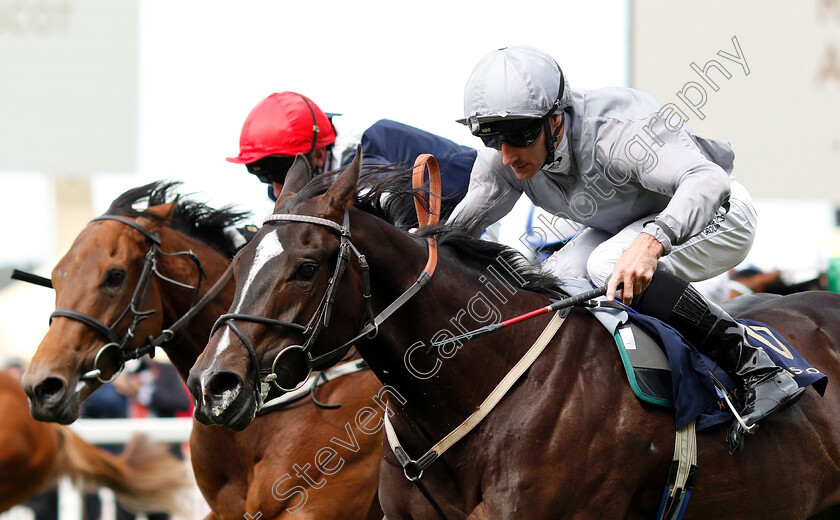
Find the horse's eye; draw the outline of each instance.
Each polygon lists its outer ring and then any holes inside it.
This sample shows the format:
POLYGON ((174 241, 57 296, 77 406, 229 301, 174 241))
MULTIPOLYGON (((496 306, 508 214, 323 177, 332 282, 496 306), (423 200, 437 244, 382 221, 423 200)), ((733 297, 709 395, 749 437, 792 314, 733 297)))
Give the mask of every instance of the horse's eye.
POLYGON ((108 272, 105 279, 104 286, 112 289, 121 287, 126 278, 126 273, 123 271, 114 269, 108 272))
POLYGON ((317 271, 318 267, 317 264, 311 263, 305 263, 298 267, 296 275, 297 278, 302 281, 308 281, 312 279, 317 271))

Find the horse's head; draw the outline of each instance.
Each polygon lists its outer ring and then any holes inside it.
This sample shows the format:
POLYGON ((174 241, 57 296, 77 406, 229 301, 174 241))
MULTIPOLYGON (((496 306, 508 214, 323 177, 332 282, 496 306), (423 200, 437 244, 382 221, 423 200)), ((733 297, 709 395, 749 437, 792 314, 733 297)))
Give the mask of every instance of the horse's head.
MULTIPOLYGON (((171 213, 199 206, 165 202, 167 190, 174 185, 155 183, 126 192, 113 203, 107 215, 93 220, 86 226, 52 272, 52 283, 56 292, 56 309, 50 318, 50 327, 37 349, 22 379, 24 388, 29 398, 32 415, 39 420, 68 423, 78 418, 81 402, 103 383, 111 380, 122 370, 125 359, 131 357, 152 337, 160 335, 164 325, 171 326, 171 314, 191 305, 196 298, 203 270, 198 254, 207 262, 209 256, 202 247, 211 248, 171 228, 171 213), (141 198, 148 198, 151 207, 142 211, 134 210, 131 204, 141 198)), ((224 253, 215 252, 223 266, 228 265, 224 253)), ((214 273, 218 276, 218 262, 213 262, 214 273)))
MULTIPOLYGON (((131 301, 144 269, 144 258, 151 245, 150 239, 132 227, 115 220, 92 221, 79 235, 68 252, 52 271, 52 282, 56 292, 56 313, 51 316, 49 330, 38 347, 23 377, 23 386, 29 398, 32 415, 37 419, 68 424, 78 417, 81 401, 120 370, 122 363, 120 345, 136 312, 160 307, 160 296, 154 286, 150 286, 140 309, 131 309, 131 301), (84 374, 97 369, 101 372, 93 376, 84 374), (86 321, 82 316, 95 320, 98 324, 86 321), (79 319, 72 318, 72 313, 78 313, 79 319)), ((160 329, 160 316, 158 312, 139 323, 132 337, 126 343, 125 348, 136 348, 152 331, 160 329)), ((154 210, 164 216, 168 208, 160 207, 154 210)))
POLYGON ((346 328, 348 321, 358 325, 361 314, 361 298, 341 296, 362 294, 362 284, 349 242, 349 229, 344 228, 345 214, 354 203, 359 177, 361 153, 357 158, 322 195, 312 196, 310 188, 325 177, 320 177, 309 183, 311 172, 307 162, 300 156, 291 169, 274 211, 254 239, 233 259, 237 283, 235 297, 229 313, 218 320, 207 346, 191 370, 187 383, 196 403, 195 418, 205 424, 222 425, 237 431, 249 425, 271 384, 287 392, 305 381, 322 350, 314 342, 327 348, 342 345, 355 332, 346 328))

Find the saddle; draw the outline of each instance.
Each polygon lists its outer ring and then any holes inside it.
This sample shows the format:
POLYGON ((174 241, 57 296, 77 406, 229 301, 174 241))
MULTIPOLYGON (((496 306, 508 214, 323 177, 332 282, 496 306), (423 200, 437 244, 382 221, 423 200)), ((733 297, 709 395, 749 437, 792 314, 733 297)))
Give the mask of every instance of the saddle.
MULTIPOLYGON (((681 520, 686 510, 698 475, 696 432, 717 424, 733 422, 734 416, 725 401, 736 402, 741 389, 716 363, 693 348, 675 329, 655 318, 643 315, 617 302, 607 302, 606 298, 599 296, 598 301, 607 305, 586 307, 614 338, 629 383, 634 393, 643 403, 670 408, 674 411, 676 436, 674 454, 657 514, 657 520, 681 520)), ((823 396, 827 383, 827 377, 809 364, 776 330, 761 322, 737 319, 746 328, 749 344, 762 347, 774 363, 789 372, 800 387, 812 386, 823 396)), ((588 281, 576 278, 562 278, 562 290, 577 295, 592 288, 588 281)))
MULTIPOLYGON (((674 409, 675 426, 678 431, 695 420, 697 431, 722 423, 729 423, 735 418, 726 404, 720 386, 727 388, 727 396, 734 404, 742 392, 739 385, 710 358, 694 349, 676 330, 658 319, 640 314, 628 307, 619 304, 615 306, 590 308, 591 312, 613 337, 630 385, 637 397, 645 403, 674 409)), ((746 328, 749 342, 752 346, 762 347, 774 363, 790 373, 801 389, 811 385, 822 396, 826 389, 827 377, 803 358, 780 333, 767 324, 753 320, 737 319, 746 328)), ((562 289, 575 294, 591 287, 585 280, 572 281, 564 279, 562 289)))
MULTIPOLYGON (((614 336, 631 388, 640 400, 656 405, 672 408, 675 414, 676 429, 680 429, 695 419, 698 431, 720 423, 730 423, 734 418, 715 379, 727 389, 728 396, 734 403, 741 392, 739 386, 712 360, 694 349, 670 326, 652 317, 629 313, 629 322, 618 327, 614 336)), ((762 347, 775 364, 790 373, 801 389, 811 385, 822 396, 826 389, 827 377, 805 360, 775 329, 759 321, 737 319, 747 330, 749 343, 755 347, 762 347)))

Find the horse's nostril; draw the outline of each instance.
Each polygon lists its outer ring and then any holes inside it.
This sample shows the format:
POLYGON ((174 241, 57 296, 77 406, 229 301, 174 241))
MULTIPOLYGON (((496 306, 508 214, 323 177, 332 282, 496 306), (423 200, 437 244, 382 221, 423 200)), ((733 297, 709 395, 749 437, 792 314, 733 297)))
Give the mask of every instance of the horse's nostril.
POLYGON ((217 396, 222 396, 230 393, 238 389, 242 383, 241 377, 232 372, 220 372, 211 378, 207 385, 207 390, 210 395, 217 396))
POLYGON ((61 379, 56 377, 49 377, 45 379, 35 387, 34 391, 37 398, 46 404, 57 402, 62 398, 65 392, 66 386, 65 382, 61 379))

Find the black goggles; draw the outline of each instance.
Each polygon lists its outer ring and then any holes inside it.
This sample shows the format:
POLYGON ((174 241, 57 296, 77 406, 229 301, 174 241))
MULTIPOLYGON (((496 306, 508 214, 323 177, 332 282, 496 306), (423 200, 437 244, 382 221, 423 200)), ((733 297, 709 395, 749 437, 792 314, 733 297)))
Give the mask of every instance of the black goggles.
POLYGON ((248 172, 257 176, 260 181, 267 184, 274 182, 282 184, 285 182, 286 175, 294 162, 295 156, 268 156, 254 162, 246 165, 248 172))
POLYGON ((500 150, 503 142, 510 146, 520 148, 531 146, 535 143, 542 133, 545 118, 537 119, 522 119, 507 121, 497 121, 481 124, 476 132, 472 132, 477 136, 481 138, 485 146, 498 150, 500 150))

